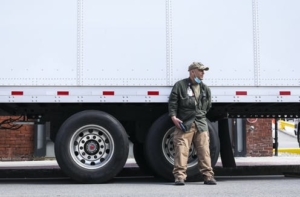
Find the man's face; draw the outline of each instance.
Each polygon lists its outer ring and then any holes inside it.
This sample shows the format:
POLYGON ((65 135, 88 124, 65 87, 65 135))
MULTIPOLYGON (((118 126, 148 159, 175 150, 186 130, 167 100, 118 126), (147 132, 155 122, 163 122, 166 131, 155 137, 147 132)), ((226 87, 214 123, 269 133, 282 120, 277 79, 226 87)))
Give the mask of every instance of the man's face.
POLYGON ((204 72, 204 70, 194 69, 193 71, 194 77, 197 77, 201 80, 203 80, 204 72))

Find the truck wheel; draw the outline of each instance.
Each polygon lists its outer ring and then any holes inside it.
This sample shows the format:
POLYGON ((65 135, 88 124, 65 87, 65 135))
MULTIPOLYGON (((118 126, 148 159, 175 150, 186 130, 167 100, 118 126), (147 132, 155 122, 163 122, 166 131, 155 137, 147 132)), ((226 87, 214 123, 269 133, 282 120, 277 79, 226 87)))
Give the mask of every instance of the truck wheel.
MULTIPOLYGON (((174 162, 174 158, 173 135, 175 127, 167 113, 155 121, 151 127, 149 131, 148 135, 146 139, 145 150, 147 160, 150 166, 157 175, 165 179, 170 181, 174 181, 174 177, 172 173, 174 162)), ((209 133, 210 135, 210 150, 212 167, 214 167, 218 159, 220 150, 220 145, 217 131, 208 120, 209 133)), ((197 163, 196 151, 192 143, 192 145, 189 151, 187 174, 188 177, 192 177, 199 174, 197 163)))
POLYGON ((146 160, 144 152, 144 145, 140 143, 136 142, 138 143, 134 143, 133 148, 133 152, 135 160, 141 171, 142 171, 147 175, 153 175, 154 173, 152 169, 149 166, 146 160))
POLYGON ((297 126, 297 138, 299 146, 300 148, 300 121, 297 126))
POLYGON ((101 183, 110 180, 120 172, 124 166, 127 160, 129 149, 129 143, 124 127, 112 116, 102 111, 86 110, 75 114, 68 118, 61 126, 56 137, 55 148, 55 153, 58 164, 64 173, 76 181, 84 183, 101 183))

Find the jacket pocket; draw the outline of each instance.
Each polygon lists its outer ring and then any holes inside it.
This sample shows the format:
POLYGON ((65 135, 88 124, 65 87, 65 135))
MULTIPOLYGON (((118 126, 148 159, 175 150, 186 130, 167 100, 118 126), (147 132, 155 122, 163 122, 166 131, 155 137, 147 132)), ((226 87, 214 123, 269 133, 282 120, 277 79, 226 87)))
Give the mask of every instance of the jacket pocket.
POLYGON ((189 96, 185 97, 181 97, 180 102, 180 106, 185 108, 194 109, 195 109, 195 97, 189 96))
POLYGON ((202 100, 202 104, 201 109, 206 111, 208 106, 208 101, 205 96, 202 100))

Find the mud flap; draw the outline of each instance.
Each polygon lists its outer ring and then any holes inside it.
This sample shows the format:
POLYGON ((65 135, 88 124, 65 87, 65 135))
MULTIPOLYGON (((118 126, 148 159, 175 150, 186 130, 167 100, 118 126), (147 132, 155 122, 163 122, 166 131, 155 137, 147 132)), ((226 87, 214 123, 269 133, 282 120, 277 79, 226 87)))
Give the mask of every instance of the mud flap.
POLYGON ((222 162, 223 167, 236 167, 236 165, 233 153, 232 148, 230 137, 229 128, 228 119, 218 120, 218 127, 220 142, 220 154, 222 162))

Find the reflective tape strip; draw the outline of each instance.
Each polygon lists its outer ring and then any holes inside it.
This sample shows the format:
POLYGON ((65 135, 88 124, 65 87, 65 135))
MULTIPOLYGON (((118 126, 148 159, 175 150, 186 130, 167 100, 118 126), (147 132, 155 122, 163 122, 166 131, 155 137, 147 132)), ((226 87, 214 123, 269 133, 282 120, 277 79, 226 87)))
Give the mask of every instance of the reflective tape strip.
POLYGON ((23 95, 23 91, 11 91, 11 95, 16 96, 22 96, 23 95))
POLYGON ((245 95, 247 95, 247 91, 236 91, 236 95, 240 96, 245 95))
POLYGON ((69 91, 57 91, 57 95, 60 96, 68 96, 69 95, 69 91))
POLYGON ((114 95, 114 91, 103 91, 103 95, 112 96, 114 95))
POLYGON ((158 96, 159 95, 159 91, 148 91, 148 95, 151 96, 158 96))
POLYGON ((279 95, 291 95, 291 92, 289 91, 281 91, 280 90, 279 95))

